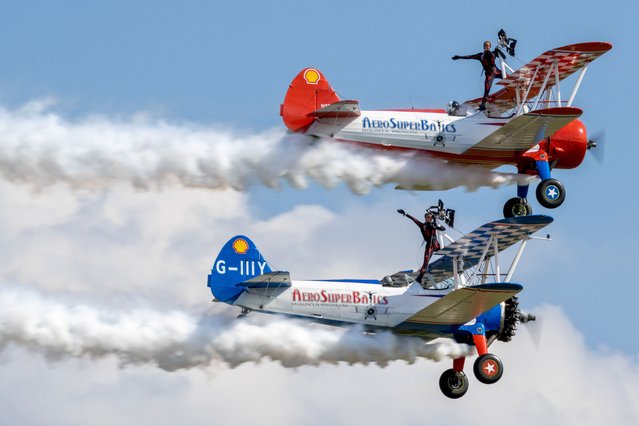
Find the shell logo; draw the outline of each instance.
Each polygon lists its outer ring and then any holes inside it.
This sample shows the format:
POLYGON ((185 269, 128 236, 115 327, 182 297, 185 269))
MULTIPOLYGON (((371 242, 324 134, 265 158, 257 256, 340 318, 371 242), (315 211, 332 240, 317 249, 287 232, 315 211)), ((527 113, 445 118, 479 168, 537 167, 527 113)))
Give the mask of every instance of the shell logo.
POLYGON ((303 76, 307 84, 318 84, 318 83, 320 79, 320 75, 318 71, 312 68, 310 68, 305 71, 303 76))
POLYGON ((242 238, 238 238, 233 242, 232 247, 236 254, 245 254, 248 250, 249 246, 247 242, 243 239, 242 238))

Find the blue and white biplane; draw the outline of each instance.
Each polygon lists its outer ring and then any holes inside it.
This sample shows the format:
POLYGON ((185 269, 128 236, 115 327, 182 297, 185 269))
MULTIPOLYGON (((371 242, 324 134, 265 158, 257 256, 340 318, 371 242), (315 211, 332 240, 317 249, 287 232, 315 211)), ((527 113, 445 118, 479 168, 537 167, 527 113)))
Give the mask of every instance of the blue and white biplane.
MULTIPOLYGON (((208 285, 217 301, 240 307, 243 314, 254 311, 292 315, 323 323, 343 325, 361 324, 369 331, 389 330, 397 334, 414 336, 428 341, 442 337, 475 346, 478 354, 473 371, 478 381, 488 384, 496 383, 503 374, 503 364, 498 357, 488 352, 488 348, 495 340, 510 341, 518 324, 535 318, 519 311, 517 295, 524 287, 511 281, 526 244, 533 233, 553 222, 551 216, 531 215, 493 221, 454 241, 442 232, 438 236, 443 248, 437 253, 440 257, 432 262, 421 284, 415 280, 417 273, 413 271, 402 271, 378 280, 292 280, 288 272, 273 270, 249 238, 242 235, 235 236, 226 243, 219 254, 208 277, 208 285), (507 270, 500 269, 499 253, 519 242, 521 243, 507 270), (444 237, 451 241, 447 246, 443 245, 444 237)), ((442 391, 448 398, 459 398, 468 391, 468 378, 463 372, 465 357, 453 359, 453 367, 442 374, 439 383, 442 391)))

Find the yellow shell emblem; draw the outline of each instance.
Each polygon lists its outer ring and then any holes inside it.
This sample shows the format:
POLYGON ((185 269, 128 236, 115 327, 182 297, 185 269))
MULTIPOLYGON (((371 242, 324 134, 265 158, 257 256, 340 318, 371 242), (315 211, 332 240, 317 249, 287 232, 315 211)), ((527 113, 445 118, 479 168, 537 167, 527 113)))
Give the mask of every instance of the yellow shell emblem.
POLYGON ((309 84, 317 84, 320 79, 320 75, 318 71, 314 69, 310 68, 304 72, 304 78, 308 85, 309 84))
POLYGON ((243 239, 242 238, 238 238, 233 242, 232 247, 237 254, 245 254, 247 251, 249 247, 248 243, 243 239))

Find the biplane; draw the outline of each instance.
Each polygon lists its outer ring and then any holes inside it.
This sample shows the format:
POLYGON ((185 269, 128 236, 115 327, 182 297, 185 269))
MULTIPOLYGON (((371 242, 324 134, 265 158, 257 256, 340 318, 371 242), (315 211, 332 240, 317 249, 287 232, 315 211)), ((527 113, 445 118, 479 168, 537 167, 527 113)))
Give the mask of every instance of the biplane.
MULTIPOLYGON (((527 241, 532 238, 532 234, 552 222, 551 216, 529 215, 498 220, 486 224, 442 248, 438 259, 430 263, 430 268, 421 283, 416 281, 417 272, 406 270, 376 280, 354 279, 311 280, 292 280, 289 272, 272 269, 250 238, 243 235, 234 236, 225 244, 214 262, 207 284, 217 302, 222 302, 242 308, 241 316, 253 311, 281 314, 303 318, 316 322, 339 326, 359 324, 372 333, 384 330, 429 341, 438 338, 449 338, 475 347, 479 356, 474 363, 473 373, 480 382, 490 384, 497 382, 503 374, 503 363, 497 356, 488 352, 488 348, 495 340, 508 341, 513 337, 518 322, 525 322, 534 318, 519 311, 516 295, 524 288, 511 280, 527 241), (520 246, 508 269, 500 270, 499 253, 519 242, 520 246)), ((444 372, 439 380, 440 389, 448 398, 460 398, 468 389, 469 381, 464 372, 465 356, 453 360, 453 367, 444 372)), ((441 233, 437 236, 444 243, 444 238, 453 239, 441 233)))
MULTIPOLYGON (((386 150, 414 151, 443 159, 448 162, 477 165, 491 169, 506 165, 515 165, 519 174, 538 176, 541 180, 536 189, 536 199, 545 208, 556 208, 564 202, 566 192, 562 182, 550 176, 553 169, 572 169, 581 165, 587 150, 596 146, 596 141, 588 140, 586 126, 578 119, 582 114, 582 110, 572 105, 590 63, 613 47, 608 42, 588 42, 564 46, 547 51, 516 71, 512 70, 505 61, 500 62, 504 78, 498 84, 504 88, 488 96, 486 111, 479 111, 480 97, 461 103, 451 101, 447 109, 421 109, 361 110, 357 100, 341 100, 320 71, 315 68, 304 68, 291 83, 279 111, 289 131, 386 150), (578 77, 567 99, 563 95, 559 83, 579 71, 578 77)), ((528 198, 529 183, 518 184, 517 196, 508 200, 503 207, 504 217, 533 214, 528 198)), ((398 189, 429 190, 427 185, 416 184, 398 189)))

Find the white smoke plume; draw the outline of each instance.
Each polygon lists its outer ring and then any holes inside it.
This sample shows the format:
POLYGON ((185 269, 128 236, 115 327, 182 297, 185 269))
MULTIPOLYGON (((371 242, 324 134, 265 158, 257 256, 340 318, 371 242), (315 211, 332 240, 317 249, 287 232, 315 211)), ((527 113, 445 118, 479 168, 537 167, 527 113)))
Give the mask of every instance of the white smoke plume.
POLYGON ((406 186, 420 185, 436 190, 460 186, 473 190, 483 186, 495 186, 517 183, 521 176, 492 172, 482 168, 447 164, 442 161, 417 155, 388 153, 327 141, 319 141, 300 135, 290 135, 279 129, 248 135, 217 126, 206 127, 188 123, 174 124, 140 115, 121 120, 98 116, 72 121, 51 110, 50 103, 40 101, 28 104, 18 110, 10 110, 0 106, 0 177, 12 182, 27 184, 37 190, 53 184, 64 183, 75 189, 103 189, 121 181, 142 190, 163 188, 168 185, 203 188, 244 190, 251 185, 261 184, 278 189, 284 181, 296 188, 306 188, 309 177, 326 187, 333 187, 344 181, 354 193, 365 194, 375 187, 391 184, 406 186))
POLYGON ((154 365, 167 371, 219 365, 234 367, 244 363, 268 359, 280 362, 283 367, 295 367, 340 362, 385 365, 394 360, 403 360, 410 363, 421 357, 436 360, 458 357, 472 353, 470 347, 447 340, 426 344, 419 338, 399 337, 387 332, 366 336, 358 326, 348 329, 319 326, 311 328, 306 322, 253 315, 240 319, 219 315, 205 315, 197 316, 181 311, 166 312, 145 308, 119 311, 82 304, 71 304, 67 301, 47 299, 35 291, 11 286, 0 290, 0 351, 13 344, 41 353, 51 360, 73 357, 94 358, 114 356, 124 365, 154 365))

